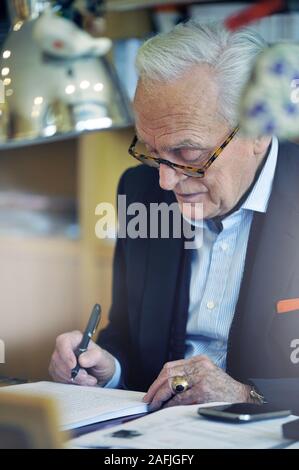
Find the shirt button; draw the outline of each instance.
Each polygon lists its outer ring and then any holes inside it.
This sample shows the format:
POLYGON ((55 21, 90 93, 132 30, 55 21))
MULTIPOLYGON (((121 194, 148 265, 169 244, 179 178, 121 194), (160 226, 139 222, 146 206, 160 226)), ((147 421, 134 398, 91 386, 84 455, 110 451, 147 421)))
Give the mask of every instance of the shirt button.
POLYGON ((208 301, 207 304, 207 308, 210 310, 214 309, 215 305, 216 304, 212 301, 208 301))
POLYGON ((229 247, 227 243, 225 242, 224 241, 221 245, 221 249, 224 251, 226 251, 228 248, 229 247))

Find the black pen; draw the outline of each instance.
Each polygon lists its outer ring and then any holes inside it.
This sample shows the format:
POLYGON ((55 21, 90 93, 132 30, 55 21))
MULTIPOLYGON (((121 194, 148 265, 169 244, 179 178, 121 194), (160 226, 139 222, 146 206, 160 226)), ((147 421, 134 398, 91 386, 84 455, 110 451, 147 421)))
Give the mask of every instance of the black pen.
POLYGON ((74 380, 78 373, 81 367, 79 363, 78 359, 81 354, 87 350, 89 342, 91 338, 95 332, 99 323, 101 314, 101 308, 99 304, 95 304, 92 311, 91 315, 81 341, 75 353, 77 360, 76 366, 72 369, 71 374, 71 379, 74 380))

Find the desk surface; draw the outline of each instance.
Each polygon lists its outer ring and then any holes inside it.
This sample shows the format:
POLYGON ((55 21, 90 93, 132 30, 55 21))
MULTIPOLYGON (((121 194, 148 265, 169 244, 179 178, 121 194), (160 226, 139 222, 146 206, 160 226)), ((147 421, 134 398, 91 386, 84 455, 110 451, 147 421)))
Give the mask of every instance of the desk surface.
POLYGON ((123 419, 114 420, 104 423, 100 423, 94 427, 79 431, 78 437, 69 442, 70 448, 108 448, 119 449, 123 448, 138 449, 254 449, 286 448, 294 442, 284 438, 282 434, 282 424, 294 419, 294 416, 239 424, 208 420, 198 415, 198 405, 185 406, 162 409, 154 413, 150 413, 138 420, 136 416, 126 417, 127 422, 123 419), (116 434, 120 431, 134 432, 134 440, 127 441, 127 436, 116 434), (113 426, 112 432, 108 428, 113 426))

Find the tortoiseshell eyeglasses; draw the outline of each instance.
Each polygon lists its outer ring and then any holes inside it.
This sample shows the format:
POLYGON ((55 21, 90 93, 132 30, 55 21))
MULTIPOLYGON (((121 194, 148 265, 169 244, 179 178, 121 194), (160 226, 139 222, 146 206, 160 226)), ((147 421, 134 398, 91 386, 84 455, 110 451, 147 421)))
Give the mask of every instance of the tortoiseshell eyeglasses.
POLYGON ((167 165, 168 166, 176 171, 189 177, 202 178, 204 177, 206 171, 221 153, 233 138, 238 131, 240 126, 236 126, 221 145, 218 147, 200 168, 191 166, 177 164, 165 159, 157 157, 146 155, 135 150, 138 140, 137 136, 134 137, 128 151, 129 154, 136 159, 145 164, 152 167, 159 168, 161 164, 167 165))

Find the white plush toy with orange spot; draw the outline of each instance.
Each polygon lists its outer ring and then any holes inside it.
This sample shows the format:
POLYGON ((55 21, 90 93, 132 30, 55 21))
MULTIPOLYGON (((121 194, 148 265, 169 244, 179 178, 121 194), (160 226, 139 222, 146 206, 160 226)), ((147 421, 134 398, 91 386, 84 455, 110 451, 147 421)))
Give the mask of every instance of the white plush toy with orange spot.
POLYGON ((95 38, 83 30, 76 26, 76 24, 69 20, 58 16, 50 11, 46 11, 36 22, 34 29, 34 36, 42 51, 53 56, 64 58, 74 58, 86 55, 101 56, 107 53, 112 44, 111 40, 107 38, 95 38))

